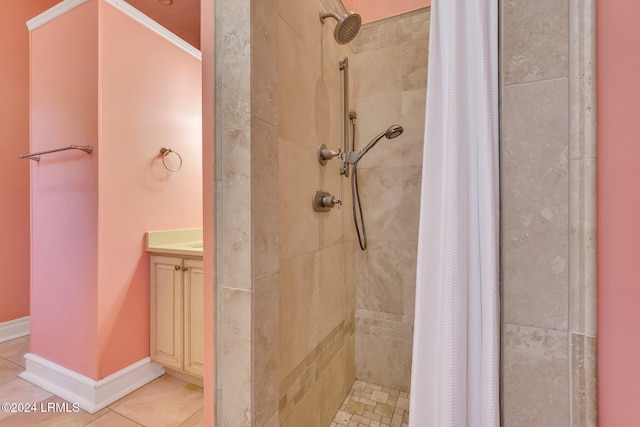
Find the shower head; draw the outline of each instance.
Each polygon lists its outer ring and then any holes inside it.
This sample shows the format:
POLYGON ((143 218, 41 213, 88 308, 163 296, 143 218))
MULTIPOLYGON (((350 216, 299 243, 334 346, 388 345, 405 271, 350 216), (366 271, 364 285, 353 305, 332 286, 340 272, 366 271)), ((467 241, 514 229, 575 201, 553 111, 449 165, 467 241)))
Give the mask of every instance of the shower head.
POLYGON ((334 31, 334 39, 340 44, 346 44, 350 42, 355 38, 359 31, 361 26, 361 18, 359 14, 352 12, 348 12, 341 17, 334 13, 330 12, 319 12, 320 20, 324 25, 324 19, 328 17, 334 18, 338 22, 334 31))
POLYGON ((377 136, 371 141, 356 155, 356 159, 354 163, 356 163, 371 149, 376 145, 378 141, 384 137, 388 139, 393 139, 399 136, 403 133, 403 127, 398 125, 391 125, 386 131, 382 133, 377 136))
POLYGON ((391 139, 395 138, 399 136, 403 133, 403 127, 398 125, 394 125, 390 127, 385 131, 385 135, 387 139, 391 139))

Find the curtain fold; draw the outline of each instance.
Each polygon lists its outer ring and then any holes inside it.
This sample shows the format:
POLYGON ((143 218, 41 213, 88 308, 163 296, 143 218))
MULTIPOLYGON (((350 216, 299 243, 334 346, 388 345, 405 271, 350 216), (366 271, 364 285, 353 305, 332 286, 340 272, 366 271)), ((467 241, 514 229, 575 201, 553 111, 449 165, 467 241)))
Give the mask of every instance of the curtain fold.
POLYGON ((416 302, 409 427, 499 427, 499 270, 498 115, 498 25, 497 0, 432 0, 428 86, 417 268, 416 302))

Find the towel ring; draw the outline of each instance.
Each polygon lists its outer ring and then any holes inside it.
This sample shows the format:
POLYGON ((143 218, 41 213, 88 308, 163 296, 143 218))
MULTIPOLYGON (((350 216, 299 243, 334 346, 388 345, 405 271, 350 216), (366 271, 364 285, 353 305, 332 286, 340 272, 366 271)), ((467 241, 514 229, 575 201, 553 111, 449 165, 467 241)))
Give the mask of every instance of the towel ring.
POLYGON ((160 151, 160 152, 162 156, 162 162, 165 168, 171 172, 176 172, 180 170, 182 166, 183 162, 181 157, 179 153, 167 147, 162 147, 160 151), (177 168, 175 169, 170 168, 167 164, 166 165, 165 158, 171 153, 172 153, 176 154, 179 160, 179 164, 177 168))

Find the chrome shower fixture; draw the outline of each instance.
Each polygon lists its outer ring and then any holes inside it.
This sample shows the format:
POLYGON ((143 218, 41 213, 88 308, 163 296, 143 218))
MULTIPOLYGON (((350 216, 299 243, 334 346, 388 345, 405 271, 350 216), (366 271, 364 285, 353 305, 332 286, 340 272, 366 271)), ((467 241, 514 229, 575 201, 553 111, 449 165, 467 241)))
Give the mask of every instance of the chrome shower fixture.
POLYGON ((319 145, 317 151, 318 159, 321 165, 326 165, 327 161, 335 157, 342 157, 343 150, 339 147, 336 151, 328 149, 324 143, 319 145))
POLYGON ((372 140, 358 153, 352 152, 347 153, 345 161, 352 164, 357 164, 360 159, 366 154, 384 137, 388 139, 393 139, 399 136, 403 133, 403 127, 398 125, 391 125, 388 129, 377 136, 372 140))
POLYGON ((361 18, 359 14, 352 12, 348 12, 341 17, 341 16, 331 12, 320 12, 319 16, 322 23, 324 24, 324 19, 330 17, 334 19, 338 22, 334 31, 334 37, 338 44, 346 44, 352 41, 357 35, 361 26, 361 18))
MULTIPOLYGON (((398 137, 403 133, 403 127, 398 125, 392 125, 385 131, 377 136, 372 140, 358 153, 354 153, 355 137, 352 146, 352 151, 347 152, 344 156, 344 160, 346 164, 352 164, 351 186, 352 194, 352 207, 354 223, 360 248, 365 251, 367 247, 367 239, 362 206, 361 204, 357 178, 357 164, 362 157, 370 150, 384 137, 391 139, 398 137)), ((355 135, 355 114, 350 118, 352 122, 353 132, 355 135)))
POLYGON ((339 208, 343 205, 342 204, 341 196, 336 197, 329 193, 324 191, 315 191, 312 196, 312 206, 315 212, 328 212, 332 208, 336 206, 339 208))

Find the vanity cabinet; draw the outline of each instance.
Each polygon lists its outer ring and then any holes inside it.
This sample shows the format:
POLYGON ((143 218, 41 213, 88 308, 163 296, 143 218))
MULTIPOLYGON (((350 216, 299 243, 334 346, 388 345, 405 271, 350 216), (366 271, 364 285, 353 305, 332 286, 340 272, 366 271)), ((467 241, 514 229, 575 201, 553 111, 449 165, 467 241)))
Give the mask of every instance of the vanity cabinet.
POLYGON ((150 354, 152 361, 179 372, 200 378, 203 376, 204 354, 203 311, 203 261, 200 259, 171 256, 151 255, 151 290, 150 325, 151 329, 150 354))

